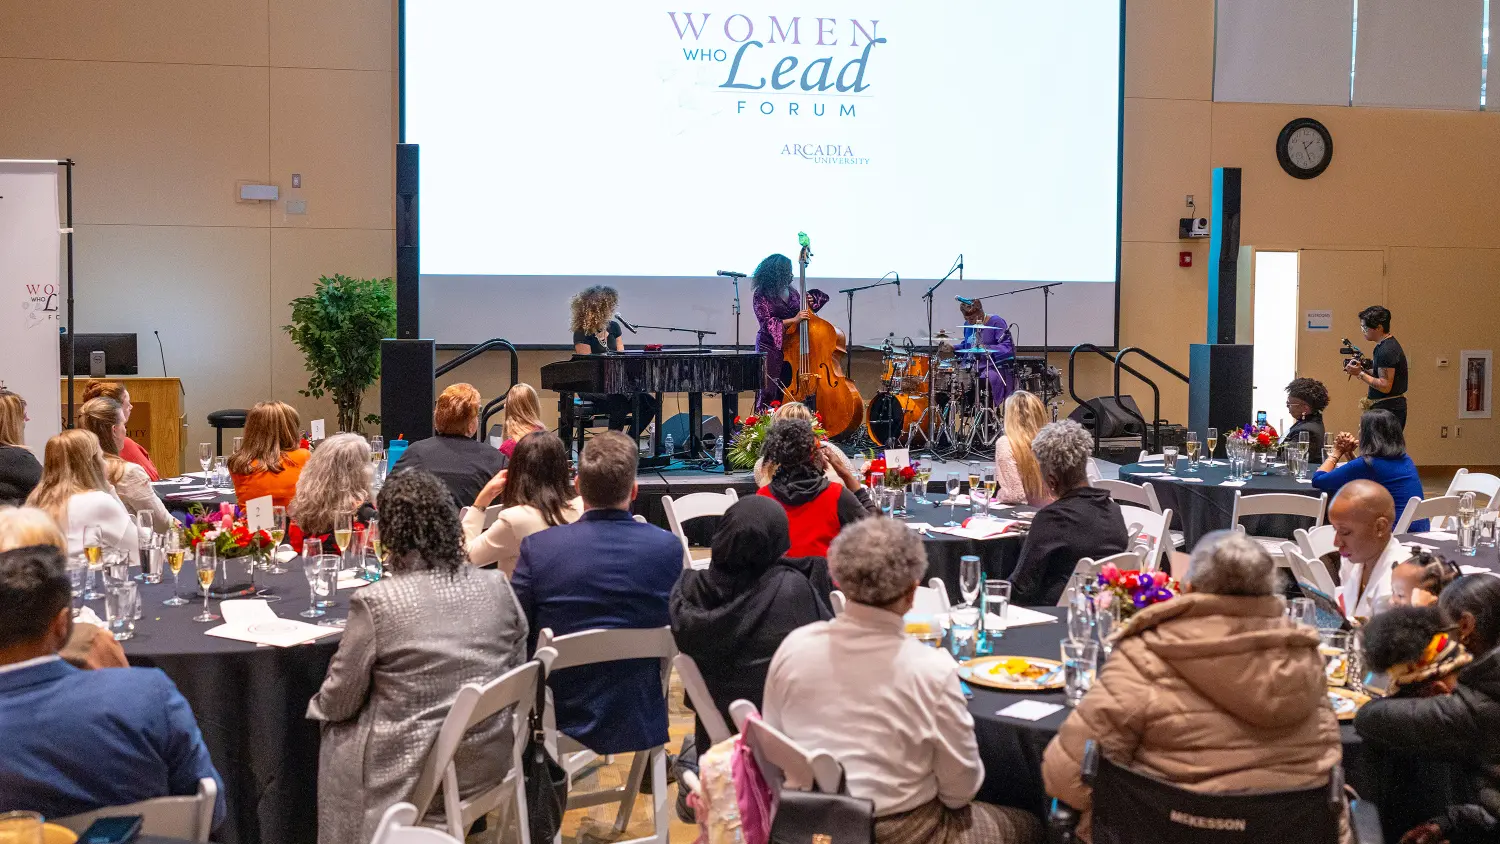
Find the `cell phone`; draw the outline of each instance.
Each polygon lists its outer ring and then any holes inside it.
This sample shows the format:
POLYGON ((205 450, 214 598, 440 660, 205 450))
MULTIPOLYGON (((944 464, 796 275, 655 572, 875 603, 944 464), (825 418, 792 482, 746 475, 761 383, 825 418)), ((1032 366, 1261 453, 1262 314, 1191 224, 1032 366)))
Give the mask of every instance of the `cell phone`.
POLYGON ((87 830, 82 833, 78 840, 80 844, 124 844, 133 840, 140 834, 143 820, 141 815, 103 817, 96 819, 87 830))
POLYGON ((1257 412, 1257 418, 1256 416, 1257 425, 1265 425, 1267 422, 1267 415, 1266 411, 1262 410, 1257 412))

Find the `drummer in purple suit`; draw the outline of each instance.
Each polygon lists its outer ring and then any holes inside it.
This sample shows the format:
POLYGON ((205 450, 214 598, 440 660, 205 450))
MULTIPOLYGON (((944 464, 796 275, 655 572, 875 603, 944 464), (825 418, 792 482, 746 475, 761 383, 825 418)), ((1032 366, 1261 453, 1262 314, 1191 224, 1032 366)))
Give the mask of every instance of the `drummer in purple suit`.
POLYGON ((987 316, 981 302, 958 297, 959 307, 967 326, 985 326, 981 328, 965 328, 963 341, 955 347, 956 352, 974 348, 984 348, 990 353, 961 355, 987 381, 992 404, 998 407, 1016 390, 1013 362, 1014 358, 1014 345, 1007 321, 998 315, 987 316))

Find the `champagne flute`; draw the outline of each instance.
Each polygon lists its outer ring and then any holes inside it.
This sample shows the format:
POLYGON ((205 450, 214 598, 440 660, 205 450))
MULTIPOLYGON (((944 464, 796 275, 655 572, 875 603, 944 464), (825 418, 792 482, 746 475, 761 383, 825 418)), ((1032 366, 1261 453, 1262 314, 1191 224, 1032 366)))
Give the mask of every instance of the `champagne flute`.
POLYGON ((1219 435, 1217 428, 1211 427, 1207 429, 1206 443, 1207 445, 1207 459, 1211 464, 1218 444, 1219 435))
POLYGON ((371 572, 370 580, 378 580, 383 571, 386 554, 385 548, 381 536, 378 518, 369 520, 366 531, 366 540, 372 552, 377 564, 376 568, 371 572))
POLYGON ((180 530, 172 530, 165 538, 165 555, 167 565, 173 575, 173 589, 171 597, 161 602, 167 606, 181 606, 189 603, 178 594, 179 582, 179 574, 186 554, 185 539, 180 530))
POLYGON ((1197 433, 1194 431, 1187 431, 1183 448, 1188 457, 1188 472, 1197 472, 1196 464, 1200 446, 1197 433))
POLYGON ((199 461, 203 472, 206 477, 213 459, 213 443, 200 443, 198 447, 199 453, 199 461))
POLYGON ((84 600, 93 600, 105 597, 104 593, 97 591, 95 587, 96 573, 102 569, 103 557, 102 528, 97 525, 86 525, 83 530, 83 546, 84 556, 87 562, 87 581, 85 591, 82 596, 84 600))
POLYGON ((218 561, 217 549, 212 540, 203 540, 198 546, 195 561, 197 576, 203 596, 203 613, 193 617, 192 621, 205 623, 219 620, 220 616, 211 612, 208 605, 209 597, 209 588, 214 580, 217 571, 218 561))
POLYGON ((950 505, 950 519, 943 525, 948 527, 961 526, 955 516, 956 498, 961 492, 962 475, 957 472, 948 472, 946 476, 946 490, 950 505))
POLYGON ((333 533, 334 539, 342 555, 347 559, 352 537, 352 514, 342 513, 335 517, 335 523, 333 533))
POLYGON ((980 557, 973 555, 964 555, 960 557, 959 576, 959 590, 964 602, 964 608, 972 607, 980 591, 981 565, 980 557))
POLYGON ((303 571, 308 583, 310 592, 309 607, 298 615, 305 618, 316 618, 326 615, 325 611, 317 607, 318 595, 318 587, 322 578, 321 569, 322 565, 321 544, 318 540, 309 540, 304 544, 303 571), (311 550, 317 553, 307 553, 311 550), (317 547, 312 547, 315 542, 317 547))
POLYGON ((978 462, 970 462, 967 467, 968 471, 968 479, 969 493, 972 499, 976 495, 976 491, 980 489, 982 484, 982 476, 978 462))
POLYGON ((278 575, 287 573, 287 569, 281 566, 276 557, 277 550, 285 537, 288 524, 287 510, 285 506, 273 506, 271 525, 267 532, 272 542, 272 547, 264 570, 269 574, 278 575))
POLYGON ((985 467, 982 474, 982 482, 985 489, 986 511, 986 515, 989 516, 989 505, 993 503, 998 489, 998 480, 993 465, 985 467))

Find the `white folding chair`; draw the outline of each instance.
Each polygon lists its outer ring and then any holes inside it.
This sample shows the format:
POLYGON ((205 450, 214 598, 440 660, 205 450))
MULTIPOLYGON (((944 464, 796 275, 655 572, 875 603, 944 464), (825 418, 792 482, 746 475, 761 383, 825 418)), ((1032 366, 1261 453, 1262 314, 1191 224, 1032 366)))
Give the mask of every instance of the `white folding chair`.
MULTIPOLYGON (((414 825, 418 814, 416 807, 410 803, 403 802, 392 805, 385 811, 370 844, 464 844, 461 839, 439 830, 414 825)), ((524 825, 522 831, 523 841, 527 840, 528 833, 524 825)))
POLYGON ((504 505, 496 504, 485 507, 483 524, 485 530, 492 526, 502 509, 504 505))
POLYGON ((833 590, 830 594, 830 598, 832 606, 832 610, 835 616, 842 615, 845 609, 847 601, 846 596, 839 590, 833 590))
MULTIPOLYGON (((441 789, 448 834, 461 841, 475 821, 511 800, 521 830, 522 844, 530 844, 524 781, 521 773, 523 752, 529 735, 529 717, 534 707, 538 683, 544 682, 547 666, 557 655, 551 648, 539 647, 536 658, 487 683, 468 683, 459 690, 440 728, 412 793, 412 802, 418 819, 426 815, 437 793, 441 789), (508 707, 513 707, 509 724, 512 740, 510 767, 505 777, 491 787, 465 800, 459 792, 459 781, 455 757, 465 735, 476 726, 508 707)), ((499 826, 494 830, 498 840, 499 826)))
POLYGON ((762 721, 754 704, 745 700, 737 700, 730 705, 730 712, 745 742, 749 746, 767 784, 774 791, 784 788, 800 791, 818 790, 827 793, 837 793, 843 777, 842 766, 830 753, 822 750, 807 750, 778 730, 762 721))
POLYGON ((212 828, 214 807, 217 796, 217 783, 211 778, 201 778, 195 795, 156 798, 122 806, 106 807, 51 821, 76 833, 84 832, 95 820, 102 817, 140 815, 142 819, 142 834, 207 843, 212 828))
MULTIPOLYGON (((1424 499, 1414 496, 1408 500, 1393 530, 1396 535, 1408 533, 1413 522, 1425 519, 1440 519, 1444 517, 1457 517, 1460 500, 1458 495, 1446 495, 1428 499, 1424 499)), ((1438 526, 1434 521, 1433 528, 1438 526)))
POLYGON ((1285 541, 1282 545, 1281 551, 1297 581, 1311 586, 1329 597, 1336 597, 1336 586, 1327 568, 1320 559, 1306 557, 1295 543, 1285 541))
POLYGON ((1301 554, 1308 559, 1316 559, 1337 551, 1334 541, 1335 527, 1325 524, 1309 530, 1299 528, 1294 530, 1294 538, 1301 554))
POLYGON ((648 519, 644 515, 640 514, 633 514, 632 519, 637 522, 643 524, 648 524, 648 519))
POLYGON ((1449 496, 1456 496, 1466 492, 1475 492, 1486 496, 1488 500, 1487 509, 1500 509, 1500 477, 1493 474, 1469 472, 1466 468, 1459 468, 1444 495, 1449 496))
POLYGON ((1156 513, 1162 513, 1162 507, 1151 483, 1136 484, 1127 481, 1102 479, 1091 482, 1093 487, 1106 490, 1114 501, 1132 504, 1149 510, 1156 513))
MULTIPOLYGON (((570 791, 566 810, 618 803, 614 832, 621 833, 627 826, 644 778, 649 768, 653 786, 651 798, 655 834, 614 844, 635 844, 641 842, 669 844, 665 747, 644 748, 636 752, 625 784, 614 788, 582 793, 571 790, 571 777, 598 755, 549 725, 549 744, 553 744, 570 779, 570 791)), ((549 628, 543 628, 538 635, 538 649, 551 646, 557 654, 552 663, 551 671, 630 659, 659 659, 663 699, 668 698, 672 660, 678 653, 669 627, 640 629, 596 629, 556 637, 549 628)))
MULTIPOLYGON (((1244 528, 1239 523, 1242 517, 1258 515, 1289 515, 1313 518, 1315 527, 1324 525, 1328 493, 1322 493, 1317 497, 1307 496, 1294 493, 1268 493, 1243 496, 1239 490, 1235 490, 1230 528, 1244 532, 1244 528)), ((1281 554, 1281 544, 1286 540, 1274 537, 1252 536, 1273 557, 1281 554)))
POLYGON ((708 568, 711 562, 709 558, 693 561, 689 550, 690 546, 682 525, 693 518, 723 515, 738 499, 738 493, 732 488, 728 488, 722 493, 703 492, 690 494, 676 499, 671 496, 662 496, 662 503, 670 529, 681 541, 684 551, 684 568, 708 568))
POLYGON ((1144 569, 1153 571, 1159 568, 1161 557, 1165 553, 1171 538, 1170 528, 1172 513, 1170 509, 1160 512, 1156 512, 1129 505, 1122 505, 1120 509, 1133 543, 1145 542, 1147 552, 1142 561, 1144 569))
MULTIPOLYGON (((1128 551, 1107 556, 1096 561, 1087 557, 1081 558, 1074 567, 1073 575, 1083 574, 1096 575, 1105 564, 1113 564, 1117 567, 1124 570, 1139 570, 1145 568, 1145 563, 1141 556, 1134 551, 1128 551)), ((1055 606, 1066 606, 1067 595, 1066 589, 1055 606)))
POLYGON ((951 607, 946 587, 941 578, 935 577, 929 580, 928 586, 918 586, 915 594, 912 611, 916 613, 934 615, 947 613, 951 607))
MULTIPOLYGON (((728 738, 732 735, 708 689, 696 662, 686 654, 678 653, 673 659, 673 664, 688 696, 691 700, 698 719, 703 725, 711 741, 716 744, 728 738)), ((707 748, 701 748, 699 752, 706 752, 707 748)))

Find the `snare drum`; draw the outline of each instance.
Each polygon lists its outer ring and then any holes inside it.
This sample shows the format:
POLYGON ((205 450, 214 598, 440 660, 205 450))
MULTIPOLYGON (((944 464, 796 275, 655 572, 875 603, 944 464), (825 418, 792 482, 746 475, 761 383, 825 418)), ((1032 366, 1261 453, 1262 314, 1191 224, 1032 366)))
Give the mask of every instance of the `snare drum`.
POLYGON ((925 396, 928 391, 932 357, 927 354, 910 354, 908 365, 901 382, 901 392, 909 394, 920 394, 925 396))
POLYGON ((882 359, 882 374, 880 380, 882 391, 893 391, 901 388, 909 368, 910 362, 910 356, 903 352, 886 351, 882 359))

